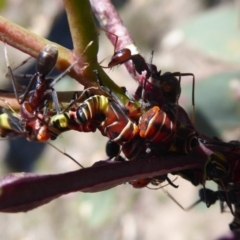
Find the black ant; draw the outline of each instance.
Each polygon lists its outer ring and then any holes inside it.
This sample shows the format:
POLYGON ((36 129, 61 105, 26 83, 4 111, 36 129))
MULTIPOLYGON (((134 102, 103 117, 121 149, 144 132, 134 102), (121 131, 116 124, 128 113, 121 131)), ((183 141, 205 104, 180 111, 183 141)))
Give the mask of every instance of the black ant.
POLYGON ((116 47, 118 38, 115 34, 108 32, 107 33, 114 35, 116 39, 114 46, 114 53, 109 63, 108 64, 108 68, 112 68, 117 65, 125 63, 130 60, 132 61, 136 72, 140 75, 144 75, 146 77, 141 77, 137 79, 140 85, 136 92, 135 97, 139 99, 144 99, 154 103, 154 105, 158 105, 162 107, 164 105, 168 105, 166 109, 171 109, 176 106, 178 106, 178 103, 181 92, 181 77, 186 76, 190 76, 193 78, 192 103, 193 109, 192 118, 192 122, 194 122, 195 108, 194 94, 195 84, 195 78, 194 74, 190 73, 172 72, 174 73, 167 72, 161 75, 161 71, 158 71, 156 65, 152 64, 153 54, 153 50, 151 54, 150 63, 147 63, 140 53, 132 54, 131 50, 127 48, 123 48, 116 51, 116 47))

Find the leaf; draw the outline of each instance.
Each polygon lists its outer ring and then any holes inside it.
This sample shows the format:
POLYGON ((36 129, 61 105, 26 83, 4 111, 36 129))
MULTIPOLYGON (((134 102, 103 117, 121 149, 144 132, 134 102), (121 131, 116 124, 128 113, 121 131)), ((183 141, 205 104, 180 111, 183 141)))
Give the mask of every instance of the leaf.
POLYGON ((220 8, 205 12, 198 16, 192 19, 182 27, 182 29, 185 35, 185 40, 197 49, 215 57, 219 59, 229 61, 235 63, 240 63, 240 42, 239 19, 239 13, 238 8, 228 7, 220 8))

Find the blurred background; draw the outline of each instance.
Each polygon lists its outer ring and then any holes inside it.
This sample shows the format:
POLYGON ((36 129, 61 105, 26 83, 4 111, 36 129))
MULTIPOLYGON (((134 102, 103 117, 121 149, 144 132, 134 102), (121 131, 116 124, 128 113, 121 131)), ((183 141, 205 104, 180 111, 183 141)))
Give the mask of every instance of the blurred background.
MULTIPOLYGON (((126 26, 132 34, 141 53, 147 60, 154 49, 154 57, 153 61, 162 72, 168 71, 173 72, 194 73, 196 78, 195 98, 196 106, 196 125, 199 130, 209 136, 215 136, 227 141, 240 139, 240 110, 239 106, 240 94, 240 1, 226 0, 201 0, 197 1, 185 0, 154 0, 150 1, 139 0, 113 1, 126 26)), ((81 193, 68 194, 44 206, 26 213, 12 214, 0 213, 0 239, 13 240, 69 239, 107 240, 142 240, 146 239, 157 240, 213 240, 228 239, 231 235, 227 226, 234 219, 229 212, 221 214, 219 203, 207 209, 203 202, 189 212, 185 212, 180 208, 160 190, 134 189, 129 183, 104 192, 91 194, 81 193)), ((40 1, 22 0, 0 0, 0 10, 2 16, 51 40, 72 49, 72 43, 62 2, 58 0, 44 0, 40 1)), ((28 143, 22 139, 7 140, 3 139, 0 143, 1 176, 14 171, 34 171, 42 174, 57 173, 77 170, 78 166, 53 148, 45 144, 28 143)), ((85 166, 91 166, 95 161, 106 159, 105 144, 107 140, 98 133, 87 133, 69 132, 62 135, 52 143, 60 149, 65 151, 85 166)), ((198 189, 179 177, 175 183, 180 186, 176 190, 170 186, 166 187, 176 200, 186 207, 198 199, 198 189)), ((131 92, 135 91, 137 84, 129 75, 122 65, 106 72, 119 84, 126 86, 131 92)), ((182 92, 180 104, 189 111, 190 116, 192 109, 191 97, 192 85, 191 78, 182 78, 182 92)), ((100 32, 100 42, 99 61, 108 57, 102 64, 106 66, 113 53, 113 47, 107 39, 104 32, 100 32)), ((8 46, 8 52, 11 66, 17 66, 28 56, 8 46)), ((82 86, 72 79, 66 77, 57 84, 56 89, 82 90, 82 86)), ((0 70, 3 76, 0 83, 1 89, 7 89, 11 86, 8 79, 4 77, 7 70, 5 61, 3 57, 0 60, 0 70)), ((30 60, 20 71, 30 73, 35 71, 34 60, 30 60)), ((207 184, 209 188, 216 189, 213 184, 207 184)), ((3 55, 3 46, 0 42, 0 47, 3 55)))

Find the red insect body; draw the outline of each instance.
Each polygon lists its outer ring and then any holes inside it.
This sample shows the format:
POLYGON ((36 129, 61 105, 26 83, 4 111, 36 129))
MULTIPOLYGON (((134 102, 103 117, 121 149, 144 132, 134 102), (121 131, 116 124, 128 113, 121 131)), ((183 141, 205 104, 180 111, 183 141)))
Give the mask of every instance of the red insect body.
POLYGON ((110 63, 109 61, 108 67, 111 68, 117 65, 124 63, 129 60, 131 59, 131 51, 129 49, 125 48, 123 49, 122 49, 118 51, 116 51, 112 57, 110 63))
POLYGON ((89 122, 96 126, 104 136, 107 136, 111 140, 121 145, 129 141, 134 137, 138 135, 138 128, 136 124, 130 120, 117 104, 104 96, 96 95, 87 99, 82 103, 79 106, 76 113, 76 121, 80 124, 85 124, 89 122))
POLYGON ((158 107, 156 106, 147 111, 145 114, 143 114, 139 121, 139 133, 142 138, 146 139, 155 144, 159 144, 163 145, 166 149, 169 149, 175 133, 176 131, 176 124, 172 121, 171 120, 167 114, 158 107))
POLYGON ((152 179, 150 178, 146 178, 144 179, 139 179, 131 181, 129 181, 129 185, 130 184, 135 188, 143 188, 147 186, 149 184, 150 184, 152 179))

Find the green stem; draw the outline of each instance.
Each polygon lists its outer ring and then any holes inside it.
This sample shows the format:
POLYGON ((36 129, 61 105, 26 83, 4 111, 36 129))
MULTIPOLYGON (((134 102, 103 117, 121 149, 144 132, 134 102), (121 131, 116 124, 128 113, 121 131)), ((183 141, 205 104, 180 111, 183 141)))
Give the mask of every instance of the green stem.
POLYGON ((92 59, 97 59, 98 47, 98 32, 95 23, 90 4, 88 0, 63 0, 67 14, 69 24, 73 43, 74 47, 74 51, 76 55, 81 55, 85 50, 87 54, 85 56, 87 62, 94 60, 92 59), (87 45, 92 41, 93 41, 90 47, 86 50, 87 45))
MULTIPOLYGON (((102 83, 114 92, 125 105, 129 102, 129 98, 126 96, 124 91, 116 85, 102 69, 97 61, 98 43, 98 33, 93 16, 89 0, 63 0, 64 2, 68 18, 71 33, 74 47, 74 56, 79 62, 74 69, 75 71, 71 76, 74 78, 86 87, 94 86, 98 87, 96 76, 93 72, 93 70, 97 70, 100 76, 102 83)), ((139 108, 139 105, 136 101, 135 108, 139 108)), ((105 94, 100 89, 99 90, 99 94, 105 94)))

